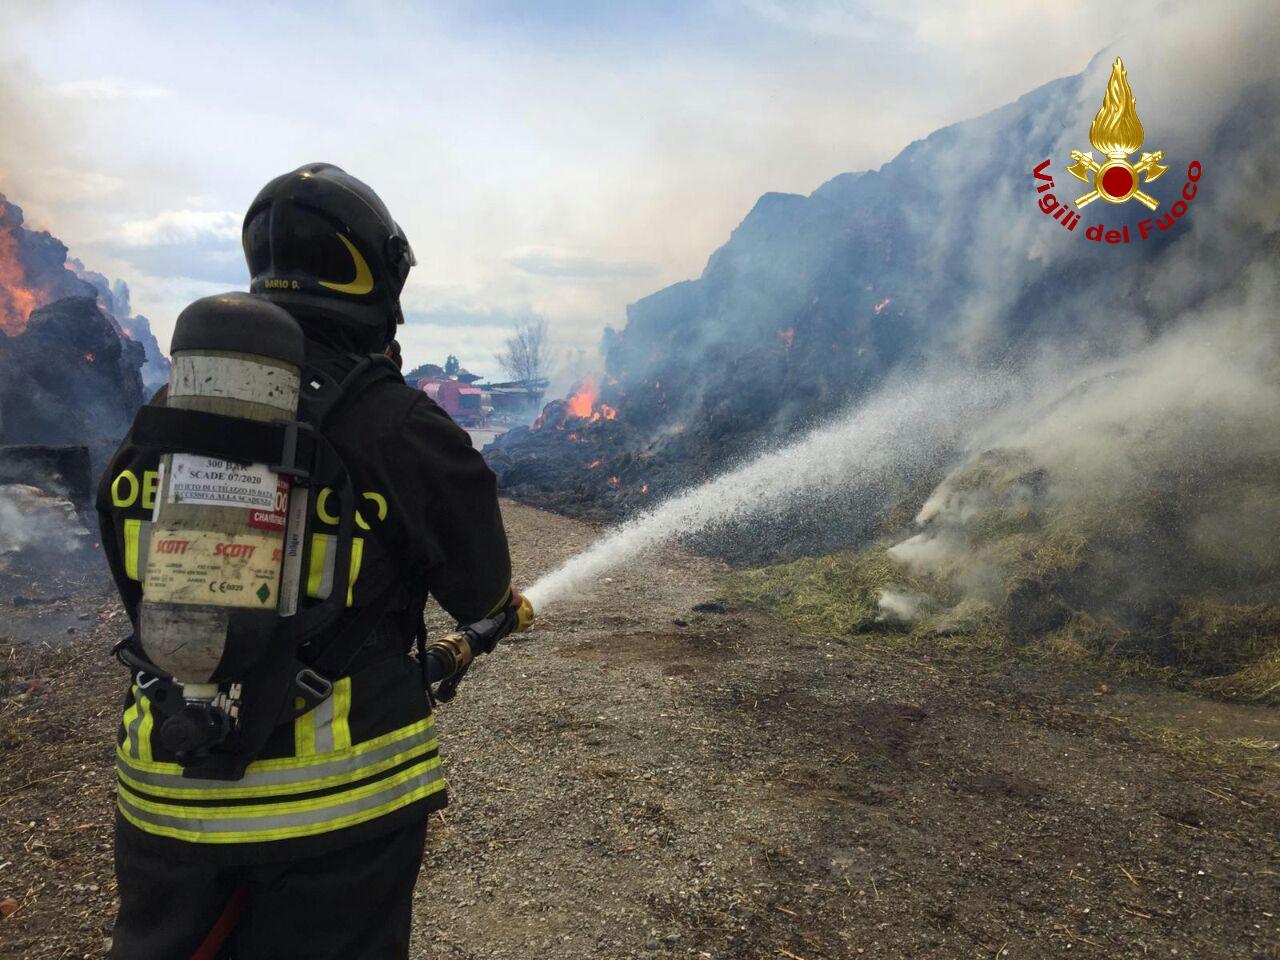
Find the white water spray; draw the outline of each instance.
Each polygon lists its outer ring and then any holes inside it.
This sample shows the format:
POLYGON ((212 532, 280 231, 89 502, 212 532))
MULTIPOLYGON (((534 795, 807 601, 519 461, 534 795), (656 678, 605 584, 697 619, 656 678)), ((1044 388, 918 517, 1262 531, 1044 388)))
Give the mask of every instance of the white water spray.
POLYGON ((935 452, 955 446, 959 433, 1008 397, 1010 385, 1005 377, 988 374, 936 379, 926 376, 910 384, 886 389, 833 423, 817 428, 800 439, 647 510, 604 535, 598 542, 530 586, 525 592, 539 614, 567 594, 578 592, 590 581, 622 563, 677 537, 770 513, 814 495, 861 488, 913 468, 935 452))

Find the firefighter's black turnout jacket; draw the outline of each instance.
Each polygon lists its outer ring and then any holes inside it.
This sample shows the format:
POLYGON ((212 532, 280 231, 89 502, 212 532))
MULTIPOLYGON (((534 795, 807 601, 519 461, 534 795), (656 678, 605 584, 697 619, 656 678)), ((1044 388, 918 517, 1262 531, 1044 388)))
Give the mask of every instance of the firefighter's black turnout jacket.
MULTIPOLYGON (((391 580, 402 585, 396 599, 341 677, 332 677, 334 693, 311 712, 278 726, 241 781, 191 780, 159 741, 154 706, 131 685, 117 738, 118 808, 122 828, 175 854, 227 863, 265 861, 311 855, 394 829, 447 803, 434 723, 418 663, 409 655, 428 591, 458 623, 478 621, 508 601, 511 570, 494 477, 465 432, 426 394, 394 379, 376 383, 336 411, 324 432, 340 453, 351 475, 359 512, 350 564, 347 618, 376 601, 391 580)), ((149 526, 157 490, 158 455, 137 449, 127 435, 103 476, 97 495, 104 549, 127 607, 136 612, 146 568, 149 526)), ((303 592, 312 599, 326 596, 333 579, 334 499, 322 491, 310 501, 314 522, 303 592)), ((340 375, 353 358, 309 341, 307 362, 340 375)))

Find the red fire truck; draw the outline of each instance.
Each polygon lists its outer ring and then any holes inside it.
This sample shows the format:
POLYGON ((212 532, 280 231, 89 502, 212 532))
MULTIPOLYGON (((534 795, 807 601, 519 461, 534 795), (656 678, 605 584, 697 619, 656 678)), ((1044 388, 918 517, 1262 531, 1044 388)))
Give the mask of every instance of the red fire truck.
POLYGON ((483 391, 478 387, 460 380, 429 377, 418 381, 418 388, 423 391, 452 417, 455 421, 464 426, 477 426, 483 423, 486 415, 483 405, 483 391))

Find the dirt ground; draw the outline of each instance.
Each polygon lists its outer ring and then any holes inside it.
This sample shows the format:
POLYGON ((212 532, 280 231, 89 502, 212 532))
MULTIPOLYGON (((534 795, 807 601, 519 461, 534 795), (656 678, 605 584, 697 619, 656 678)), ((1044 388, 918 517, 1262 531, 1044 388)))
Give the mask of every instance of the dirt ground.
MULTIPOLYGON (((439 721, 453 804, 433 821, 417 901, 413 956, 427 958, 929 958, 1280 958, 1280 712, 1217 704, 1156 687, 1113 683, 1091 673, 902 646, 874 634, 842 645, 806 638, 758 613, 718 604, 718 566, 672 550, 613 574, 543 616, 538 626, 474 669, 439 721)), ((108 940, 112 910, 110 843, 112 738, 121 676, 105 655, 123 620, 114 602, 85 603, 70 645, 12 648, 0 674, 0 914, 0 958, 100 957, 108 940)), ((505 508, 520 580, 527 582, 595 537, 585 524, 508 503, 505 508)))

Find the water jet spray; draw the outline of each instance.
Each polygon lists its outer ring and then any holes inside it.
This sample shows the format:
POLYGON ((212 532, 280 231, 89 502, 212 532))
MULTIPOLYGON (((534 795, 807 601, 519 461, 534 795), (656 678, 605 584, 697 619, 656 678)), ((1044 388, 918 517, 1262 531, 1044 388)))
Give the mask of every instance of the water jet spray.
POLYGON ((608 532, 593 545, 538 580, 524 592, 540 616, 566 595, 584 591, 595 578, 664 544, 695 533, 728 527, 840 489, 864 488, 881 479, 913 469, 934 452, 954 448, 966 428, 1007 398, 1010 388, 1007 378, 991 373, 936 378, 925 376, 913 383, 886 388, 841 417, 776 450, 770 452, 645 511, 608 532))

